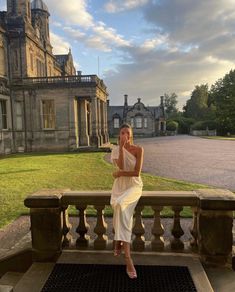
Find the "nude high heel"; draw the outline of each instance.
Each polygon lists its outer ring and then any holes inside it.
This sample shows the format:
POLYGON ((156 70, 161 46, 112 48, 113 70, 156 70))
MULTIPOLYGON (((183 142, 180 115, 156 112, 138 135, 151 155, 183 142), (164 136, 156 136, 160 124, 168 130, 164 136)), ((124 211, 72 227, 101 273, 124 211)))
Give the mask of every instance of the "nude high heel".
MULTIPOLYGON (((128 271, 128 269, 126 266, 126 272, 127 274, 130 279, 136 279, 137 278, 137 274, 135 269, 134 267, 134 271, 130 272, 132 271, 128 271)), ((126 262, 127 260, 131 260, 131 261, 133 260, 129 257, 125 257, 126 262)))

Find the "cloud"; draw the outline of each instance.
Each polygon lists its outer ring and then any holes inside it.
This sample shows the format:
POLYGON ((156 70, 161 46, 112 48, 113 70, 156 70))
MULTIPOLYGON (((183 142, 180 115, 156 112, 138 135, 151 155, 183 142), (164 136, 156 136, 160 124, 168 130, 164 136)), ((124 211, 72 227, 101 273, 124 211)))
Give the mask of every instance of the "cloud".
POLYGON ((59 0, 61 1, 55 0, 51 0, 47 2, 48 7, 51 12, 53 11, 53 14, 65 20, 65 22, 69 23, 70 24, 79 25, 84 28, 86 29, 91 27, 94 25, 92 16, 87 10, 87 1, 83 0, 59 0))
POLYGON ((124 48, 129 57, 130 62, 125 64, 118 64, 116 70, 109 72, 105 72, 105 80, 108 86, 110 94, 111 104, 123 104, 122 96, 125 92, 130 95, 130 100, 134 103, 137 97, 143 97, 143 102, 154 105, 158 104, 160 100, 160 96, 167 92, 175 92, 178 96, 180 108, 184 105, 196 85, 207 83, 210 85, 223 76, 231 69, 235 67, 235 35, 234 31, 235 21, 234 1, 230 0, 216 0, 212 1, 206 0, 166 0, 162 1, 152 1, 148 3, 142 11, 144 19, 148 22, 148 29, 146 29, 146 37, 142 44, 124 48))
POLYGON ((111 13, 115 13, 127 10, 130 10, 135 9, 144 5, 148 3, 150 1, 148 0, 112 0, 108 2, 104 5, 104 7, 106 12, 111 13))
POLYGON ((71 49, 71 45, 60 36, 52 32, 50 32, 50 37, 53 48, 53 53, 56 54, 67 54, 69 50, 70 47, 71 49))

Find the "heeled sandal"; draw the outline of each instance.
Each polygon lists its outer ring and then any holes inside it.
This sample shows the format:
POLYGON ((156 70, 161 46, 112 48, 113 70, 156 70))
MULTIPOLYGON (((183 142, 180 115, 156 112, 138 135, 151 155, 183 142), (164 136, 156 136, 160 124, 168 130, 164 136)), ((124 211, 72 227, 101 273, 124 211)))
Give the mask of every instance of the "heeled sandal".
POLYGON ((122 246, 123 246, 122 242, 117 242, 119 243, 115 242, 114 252, 114 256, 120 256, 122 251, 122 246))
MULTIPOLYGON (((128 269, 126 266, 126 272, 129 278, 132 279, 136 279, 137 278, 137 274, 135 269, 134 267, 134 271, 130 272, 132 271, 128 271, 128 269)), ((133 262, 131 258, 129 257, 125 257, 125 260, 131 260, 132 262, 133 265, 133 262)))

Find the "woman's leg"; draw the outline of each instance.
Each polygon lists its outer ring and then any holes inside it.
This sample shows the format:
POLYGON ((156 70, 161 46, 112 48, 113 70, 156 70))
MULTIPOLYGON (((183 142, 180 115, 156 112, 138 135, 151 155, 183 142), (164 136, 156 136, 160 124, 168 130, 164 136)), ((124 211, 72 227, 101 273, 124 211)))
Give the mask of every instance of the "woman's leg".
POLYGON ((125 258, 127 267, 127 271, 132 273, 137 271, 135 269, 135 268, 133 264, 133 262, 131 258, 130 247, 130 243, 128 242, 124 242, 123 240, 123 245, 125 254, 125 258))

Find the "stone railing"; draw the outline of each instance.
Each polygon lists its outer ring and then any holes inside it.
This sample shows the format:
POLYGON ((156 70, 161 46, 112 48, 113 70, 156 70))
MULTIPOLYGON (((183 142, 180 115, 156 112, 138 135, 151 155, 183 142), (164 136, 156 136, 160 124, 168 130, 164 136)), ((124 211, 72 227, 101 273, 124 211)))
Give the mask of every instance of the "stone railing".
POLYGON ((73 76, 59 76, 39 77, 31 77, 20 79, 14 79, 13 81, 13 85, 24 85, 45 84, 56 84, 54 85, 61 84, 76 84, 93 83, 97 85, 106 90, 106 87, 102 79, 99 79, 97 75, 75 75, 73 76))
MULTIPOLYGON (((233 224, 233 210, 235 210, 235 195, 231 192, 227 190, 215 189, 203 189, 194 191, 148 191, 144 192, 137 205, 135 212, 133 230, 134 238, 132 242, 132 249, 141 252, 153 251, 160 252, 168 251, 179 252, 186 252, 198 253, 202 262, 224 264, 231 261, 233 240, 232 228, 233 224), (180 213, 185 205, 191 207, 193 215, 192 224, 190 231, 192 238, 188 244, 184 243, 181 239, 184 232, 181 226, 181 220, 180 213), (170 242, 166 243, 163 238, 164 230, 161 220, 160 213, 164 206, 170 206, 174 213, 171 231, 171 238, 170 242), (142 212, 145 206, 150 206, 154 212, 151 229, 152 238, 150 241, 146 241, 144 236, 146 231, 143 223, 142 212)), ((34 261, 54 261, 61 253, 63 248, 70 248, 71 242, 71 237, 70 232, 71 226, 67 210, 70 205, 75 206, 78 211, 78 222, 76 226, 77 237, 76 240, 76 249, 82 249, 107 250, 112 248, 111 242, 106 234, 107 228, 104 215, 104 207, 110 204, 110 192, 104 191, 89 191, 85 192, 71 191, 41 191, 30 196, 25 199, 25 205, 30 208, 31 223, 32 245, 34 257, 34 261), (96 219, 96 223, 93 231, 97 237, 92 241, 88 235, 89 225, 87 224, 86 211, 88 205, 93 205, 97 212, 96 219)))

